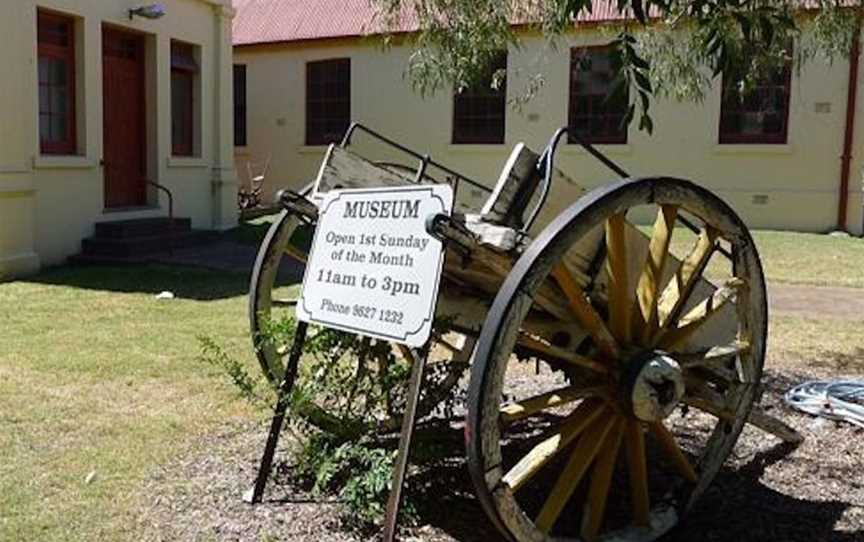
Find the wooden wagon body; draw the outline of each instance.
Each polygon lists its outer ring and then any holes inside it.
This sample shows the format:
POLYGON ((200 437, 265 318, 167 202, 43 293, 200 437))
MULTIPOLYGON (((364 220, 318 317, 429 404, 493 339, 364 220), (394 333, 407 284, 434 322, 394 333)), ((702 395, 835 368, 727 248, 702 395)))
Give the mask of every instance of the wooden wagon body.
MULTIPOLYGON (((690 182, 664 177, 632 179, 588 144, 584 148, 625 179, 591 192, 554 166, 555 151, 567 129, 559 130, 540 155, 518 143, 491 189, 360 125, 352 125, 342 144, 329 147, 312 188, 303 192, 282 192, 279 200, 285 209, 268 234, 253 272, 249 314, 254 334, 276 306, 292 304, 271 295, 285 254, 303 262, 308 249, 298 232, 315 226, 322 197, 331 190, 449 182, 458 196, 454 214, 429 220, 427 231, 443 241, 447 251, 435 319, 449 324, 434 338, 449 351, 448 361, 458 368, 443 388, 447 392, 458 380, 464 366, 472 362, 466 432, 468 461, 480 502, 503 535, 518 542, 570 536, 587 540, 651 540, 672 527, 718 471, 747 420, 787 441, 801 440, 793 430, 753 406, 759 392, 767 319, 764 283, 756 249, 744 225, 724 202, 690 182), (565 375, 567 385, 514 399, 506 380, 514 362, 532 358, 565 375), (351 151, 348 144, 359 130, 417 160, 417 167, 372 161, 351 151), (674 409, 690 405, 715 421, 700 428, 701 449, 683 452, 671 417, 674 409), (507 459, 504 449, 513 442, 512 432, 533 417, 552 413, 558 417, 519 460, 507 459), (605 510, 619 462, 628 476, 629 509, 624 520, 605 510), (648 449, 656 446, 677 477, 663 482, 662 496, 649 491, 648 449), (569 454, 569 462, 558 470, 547 498, 538 505, 516 495, 569 454), (693 232, 690 252, 674 253, 669 249, 674 230, 680 225, 693 232), (716 253, 727 259, 725 279, 705 278, 704 271, 716 253), (484 204, 475 208, 458 197, 462 186, 489 192, 484 204), (651 229, 631 223, 634 209, 648 206, 657 212, 651 229), (560 517, 573 500, 580 500, 575 527, 560 517)), ((286 379, 285 346, 255 343, 265 373, 274 380, 286 379)), ((380 427, 395 431, 402 420, 395 417, 380 427)))

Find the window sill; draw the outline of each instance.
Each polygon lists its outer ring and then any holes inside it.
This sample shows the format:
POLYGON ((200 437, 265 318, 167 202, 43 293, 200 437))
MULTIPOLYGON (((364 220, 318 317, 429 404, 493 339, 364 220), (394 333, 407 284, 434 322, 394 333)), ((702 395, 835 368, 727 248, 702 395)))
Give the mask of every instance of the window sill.
MULTIPOLYGON (((592 144, 593 148, 605 155, 615 155, 619 156, 626 155, 631 155, 633 151, 631 144, 627 143, 621 144, 592 144)), ((577 143, 562 143, 558 150, 566 155, 591 155, 586 149, 577 143)))
POLYGON ((716 144, 713 153, 723 155, 745 154, 754 155, 787 155, 793 153, 793 147, 789 144, 734 144, 716 144))
POLYGON ((455 153, 479 153, 483 154, 488 153, 499 154, 506 151, 507 149, 506 143, 488 144, 462 144, 452 143, 448 145, 448 151, 455 153))
POLYGON ((188 157, 172 156, 167 158, 167 167, 172 168, 206 168, 210 166, 209 161, 199 157, 188 157))
POLYGON ((86 156, 64 155, 39 155, 34 158, 33 163, 34 169, 91 169, 96 167, 96 162, 86 156))

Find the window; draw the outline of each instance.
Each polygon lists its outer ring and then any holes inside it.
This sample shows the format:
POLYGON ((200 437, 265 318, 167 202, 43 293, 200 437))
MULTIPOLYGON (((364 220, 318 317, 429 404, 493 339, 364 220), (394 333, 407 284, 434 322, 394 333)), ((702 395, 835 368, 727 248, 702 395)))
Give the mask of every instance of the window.
POLYGON ((785 144, 787 140, 791 75, 791 66, 787 65, 783 68, 778 68, 760 80, 742 96, 740 89, 740 76, 724 76, 723 92, 721 106, 719 143, 724 144, 785 144))
POLYGON ((37 18, 39 109, 40 152, 44 154, 73 154, 77 153, 75 110, 75 51, 74 20, 67 17, 39 12, 37 18))
POLYGON ((351 68, 350 59, 335 59, 307 63, 306 113, 306 145, 324 145, 340 140, 350 125, 351 113, 351 68))
MULTIPOLYGON (((571 50, 570 76, 570 93, 568 117, 568 125, 571 132, 576 134, 588 143, 601 144, 625 144, 627 140, 627 126, 623 123, 627 115, 629 100, 629 90, 619 77, 620 63, 612 48, 607 46, 576 48, 571 50)), ((568 138, 571 143, 576 141, 572 136, 568 138)))
POLYGON ((246 65, 234 65, 233 77, 234 93, 234 146, 247 146, 247 117, 246 94, 246 65))
POLYGON ((473 87, 465 89, 454 96, 454 113, 452 143, 457 144, 503 144, 505 137, 506 84, 506 78, 498 84, 498 88, 493 88, 493 81, 497 74, 503 71, 506 75, 507 63, 507 55, 504 51, 490 65, 488 74, 481 78, 473 87))
POLYGON ((193 45, 172 41, 171 46, 171 78, 172 108, 172 154, 176 156, 190 156, 194 154, 196 90, 196 81, 198 73, 198 66, 195 56, 195 49, 193 45))

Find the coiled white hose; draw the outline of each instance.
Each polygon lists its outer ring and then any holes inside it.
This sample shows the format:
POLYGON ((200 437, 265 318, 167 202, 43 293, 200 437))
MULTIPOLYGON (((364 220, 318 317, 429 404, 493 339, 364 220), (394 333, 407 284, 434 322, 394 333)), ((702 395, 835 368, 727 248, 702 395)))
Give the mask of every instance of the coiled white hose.
POLYGON ((864 428, 864 380, 828 380, 826 381, 808 381, 787 391, 784 397, 785 403, 791 407, 803 412, 833 420, 845 421, 864 428))

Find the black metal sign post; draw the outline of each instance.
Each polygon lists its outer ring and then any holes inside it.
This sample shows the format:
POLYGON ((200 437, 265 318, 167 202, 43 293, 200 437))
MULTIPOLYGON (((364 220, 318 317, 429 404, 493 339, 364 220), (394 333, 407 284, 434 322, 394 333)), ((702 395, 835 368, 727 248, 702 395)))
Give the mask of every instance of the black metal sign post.
POLYGON ((282 428, 289 400, 289 394, 297 375, 298 366, 308 328, 308 323, 300 321, 297 326, 292 346, 285 369, 284 376, 279 388, 273 417, 268 437, 259 467, 254 487, 244 495, 244 501, 251 504, 256 504, 261 502, 266 484, 272 468, 273 460, 282 428))
POLYGON ((401 503, 402 492, 416 421, 416 417, 424 370, 428 355, 429 343, 419 350, 405 347, 402 351, 409 352, 412 363, 412 370, 409 383, 406 408, 402 422, 400 440, 386 511, 384 530, 384 542, 393 542, 395 539, 398 514, 401 503))

